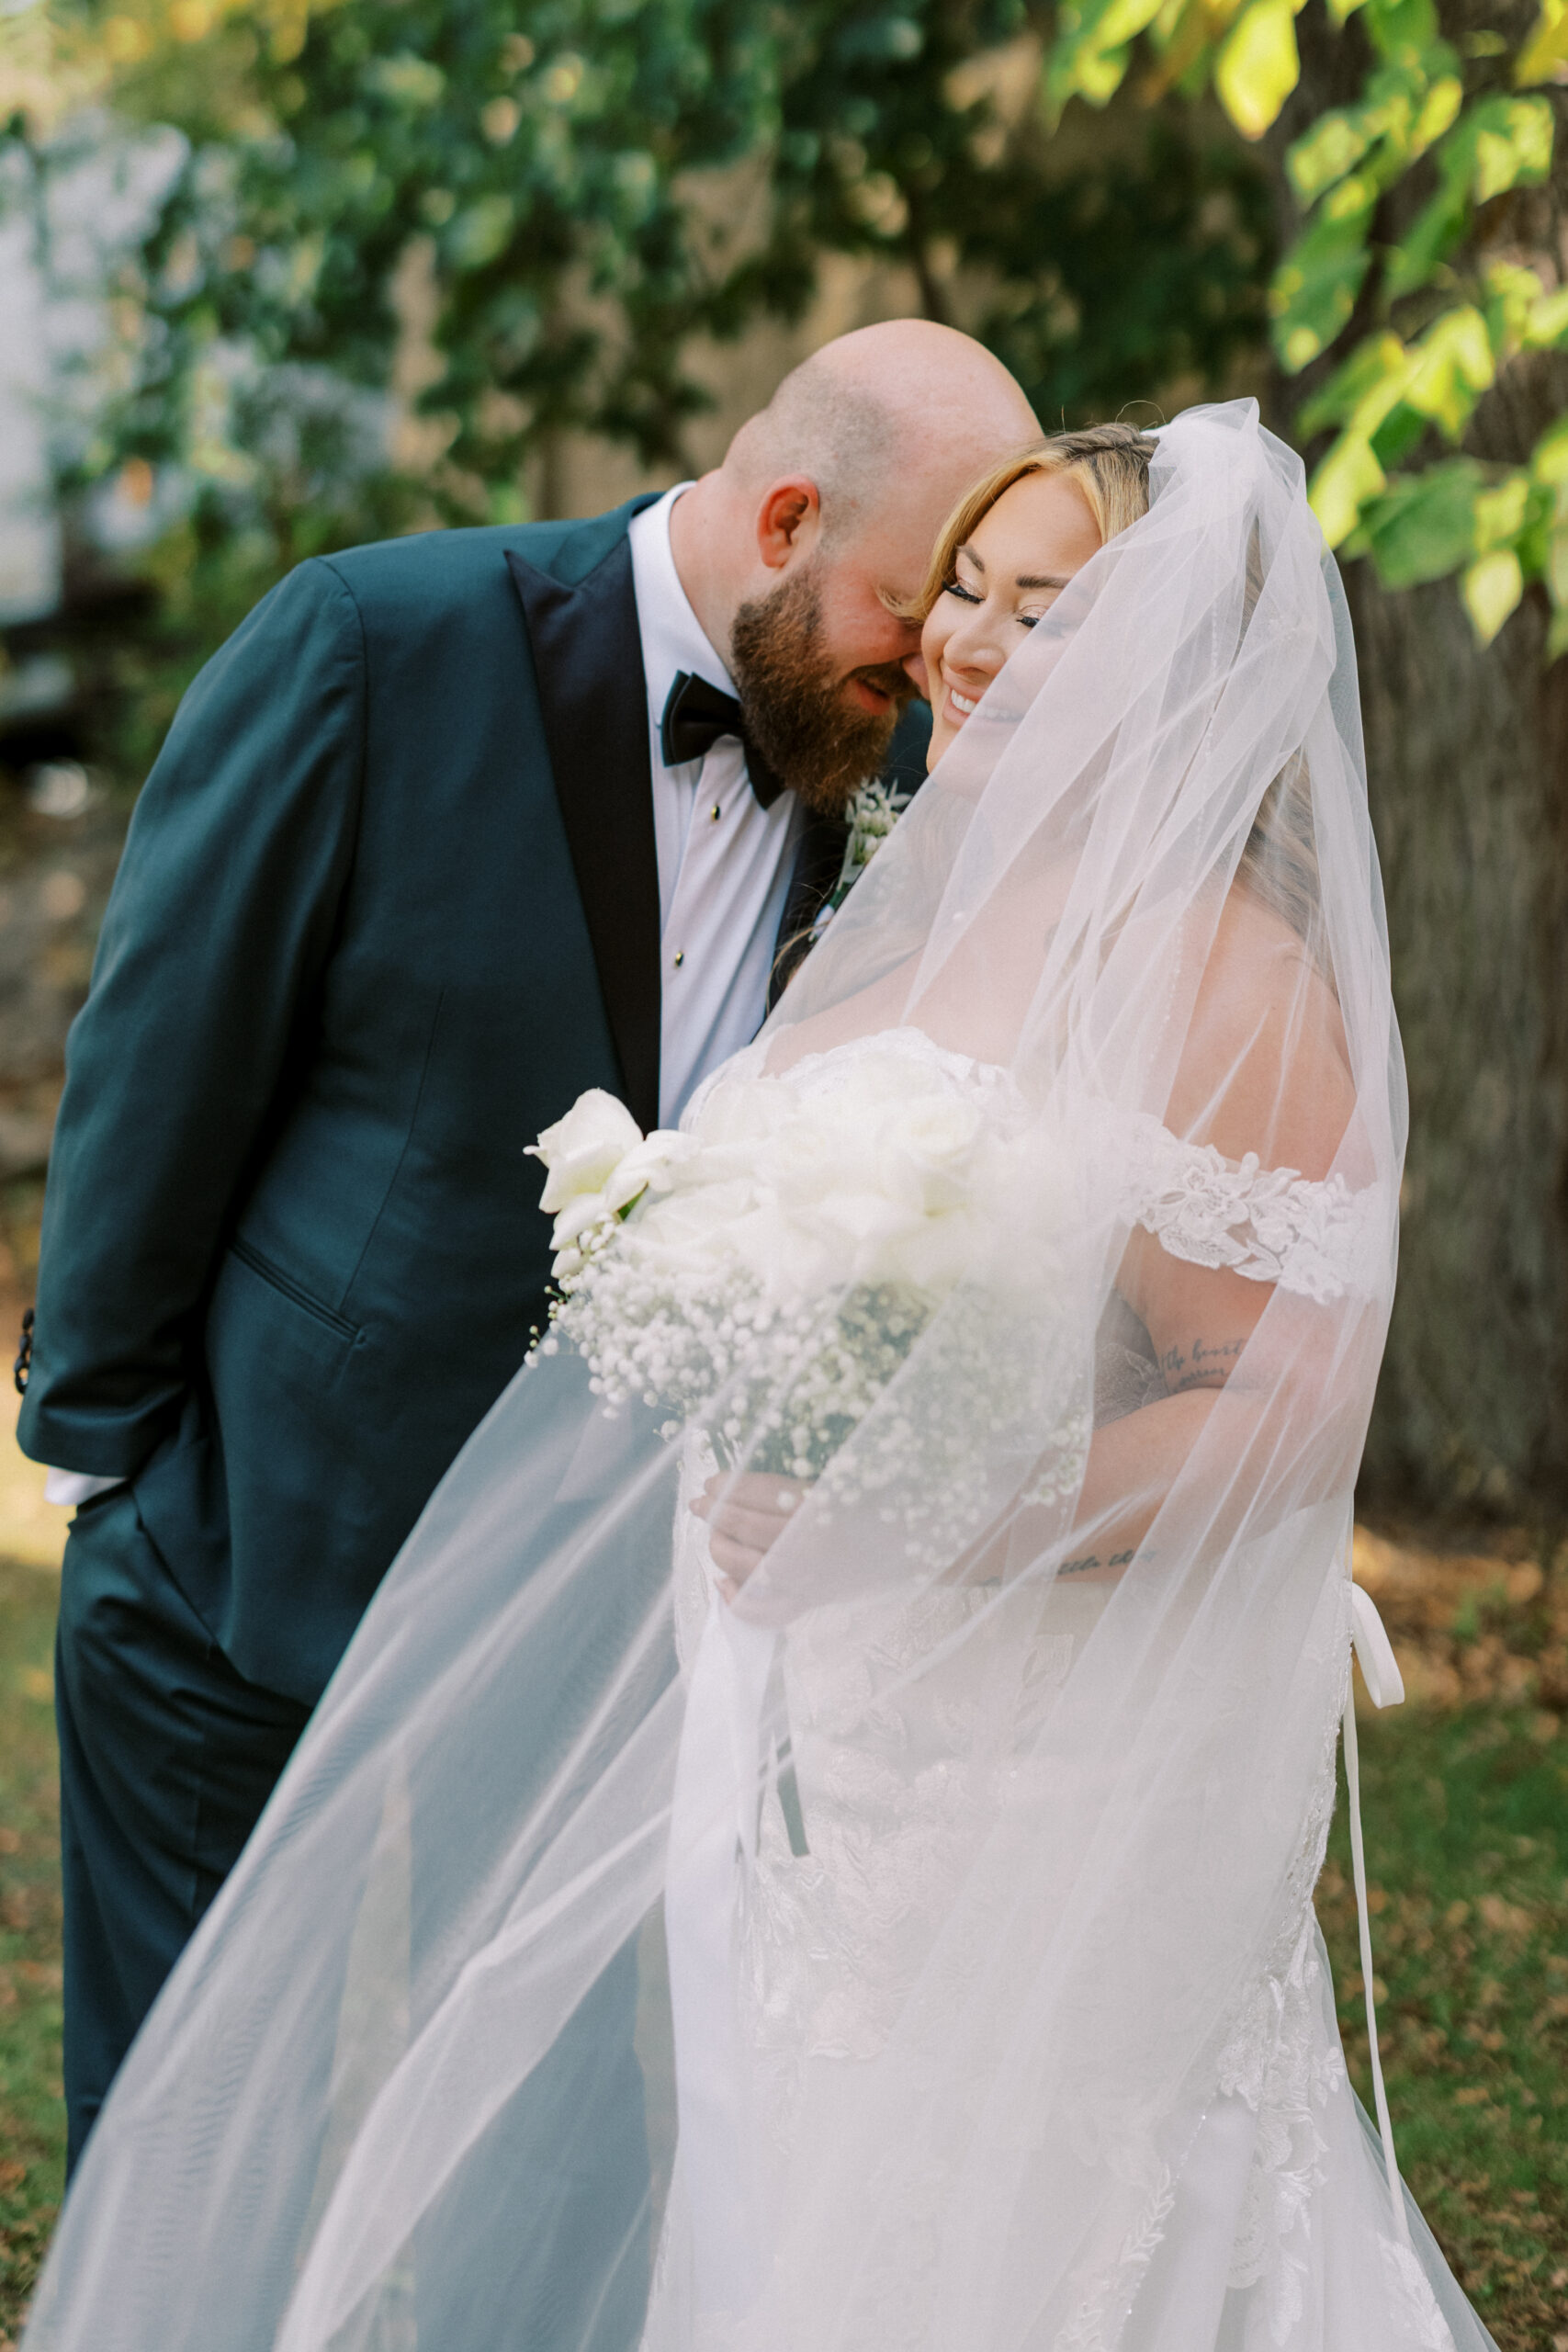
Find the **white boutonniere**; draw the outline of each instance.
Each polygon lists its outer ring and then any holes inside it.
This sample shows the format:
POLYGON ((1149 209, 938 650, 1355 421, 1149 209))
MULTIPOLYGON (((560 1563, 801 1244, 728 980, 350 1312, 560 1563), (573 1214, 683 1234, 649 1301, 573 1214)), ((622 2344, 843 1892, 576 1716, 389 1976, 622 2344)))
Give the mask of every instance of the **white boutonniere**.
POLYGON ((876 778, 859 787, 845 809, 848 836, 839 878, 824 904, 818 922, 823 923, 840 907, 915 796, 910 792, 896 791, 876 778))

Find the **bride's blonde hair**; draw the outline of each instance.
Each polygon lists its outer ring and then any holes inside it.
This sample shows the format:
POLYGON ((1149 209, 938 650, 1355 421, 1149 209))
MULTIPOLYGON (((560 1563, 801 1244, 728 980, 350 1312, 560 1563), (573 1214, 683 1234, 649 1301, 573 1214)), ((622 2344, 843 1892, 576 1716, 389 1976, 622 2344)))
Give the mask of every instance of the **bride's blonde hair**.
MULTIPOLYGON (((1036 473, 1061 474, 1075 482, 1091 509, 1103 544, 1139 521, 1150 510, 1149 467, 1157 446, 1155 437, 1120 422, 1045 437, 996 464, 976 482, 954 507, 939 536, 919 595, 899 615, 923 624, 942 593, 953 580, 957 555, 991 508, 1019 481, 1036 473)), ((1242 855, 1237 880, 1282 919, 1317 954, 1318 878, 1313 825, 1310 778, 1304 753, 1296 753, 1272 783, 1258 810, 1242 855)), ((1261 583, 1261 559, 1255 538, 1248 551, 1247 606, 1249 613, 1261 583)))
POLYGON ((923 623, 942 591, 953 579, 957 554, 987 513, 1018 481, 1036 473, 1061 473, 1077 484, 1093 514, 1103 542, 1128 527, 1149 511, 1149 465, 1157 446, 1152 437, 1129 425, 1113 423, 1043 438, 997 463, 970 488, 952 512, 938 537, 924 582, 916 598, 899 615, 923 623))

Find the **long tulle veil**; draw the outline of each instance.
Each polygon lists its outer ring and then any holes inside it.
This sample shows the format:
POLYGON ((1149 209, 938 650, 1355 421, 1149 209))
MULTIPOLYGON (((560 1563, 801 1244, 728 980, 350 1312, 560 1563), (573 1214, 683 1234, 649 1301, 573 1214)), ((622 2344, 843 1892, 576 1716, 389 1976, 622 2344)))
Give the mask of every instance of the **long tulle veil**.
POLYGON ((607 1412, 569 1346, 519 1374, 441 1484, 355 1639, 257 1832, 130 2053, 70 2195, 27 2337, 29 2352, 477 2352, 631 2346, 957 2352, 1483 2344, 1417 2217, 1401 2222, 1346 2089, 1310 1916, 1348 1670, 1349 1504, 1392 1297, 1404 1103, 1345 601, 1291 455, 1244 402, 1190 413, 1158 436, 1149 514, 1098 553, 1014 657, 796 978, 745 1066, 753 1086, 911 1032, 959 1069, 989 1071, 1041 1144, 1050 1180, 948 1293, 836 1464, 866 1468, 814 1488, 742 1600, 676 1627, 705 1439, 637 1400, 607 1412), (1171 1449, 1136 1450, 1151 1400, 1182 1394, 1141 1340, 1123 1272, 1137 1235, 1206 1208, 1213 1246, 1196 1278, 1252 1283, 1264 1310, 1171 1449), (874 1823, 853 1910, 825 1825, 874 1823), (1143 1481, 1146 1525, 1111 1571, 1110 1532, 1143 1481), (1102 1561, 1094 1606, 1062 1614, 1087 1555, 1102 1561), (1120 1487, 1100 1492, 1095 1446, 1120 1428, 1120 1487), (1332 1097, 1331 1140, 1301 1175, 1332 1097))

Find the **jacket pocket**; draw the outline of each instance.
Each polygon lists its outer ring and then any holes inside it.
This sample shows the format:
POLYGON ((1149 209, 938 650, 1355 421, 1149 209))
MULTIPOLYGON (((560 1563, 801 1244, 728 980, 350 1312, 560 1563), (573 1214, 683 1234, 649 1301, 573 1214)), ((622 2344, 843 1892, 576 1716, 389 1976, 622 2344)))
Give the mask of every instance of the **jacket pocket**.
POLYGON ((254 1246, 237 1236, 230 1242, 231 1253, 263 1283, 341 1338, 355 1344, 363 1339, 363 1329, 314 1296, 254 1246))

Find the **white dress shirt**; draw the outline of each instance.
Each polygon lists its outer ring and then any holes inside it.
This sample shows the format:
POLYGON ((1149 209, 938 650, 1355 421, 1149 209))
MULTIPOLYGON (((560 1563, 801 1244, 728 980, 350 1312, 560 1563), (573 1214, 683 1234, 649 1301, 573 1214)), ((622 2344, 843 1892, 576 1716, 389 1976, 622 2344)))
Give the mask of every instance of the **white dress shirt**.
POLYGON ((721 737, 705 757, 668 768, 662 760, 660 720, 675 674, 683 670, 733 695, 731 675, 699 623, 677 573, 671 545, 669 515, 689 483, 679 485, 634 518, 628 531, 648 700, 661 935, 660 1125, 672 1126, 703 1078, 753 1038, 764 1017, 769 978, 805 815, 799 801, 786 790, 764 811, 751 789, 739 741, 721 737))
MULTIPOLYGON (((674 1126, 686 1101, 707 1073, 750 1041, 764 1018, 769 977, 805 813, 787 790, 765 811, 751 790, 739 741, 722 737, 704 758, 666 768, 661 752, 661 716, 675 673, 683 669, 732 694, 733 681, 696 618, 676 571, 670 541, 670 513, 686 482, 636 515, 628 529, 647 689, 661 933, 660 1125, 674 1126)), ((73 1508, 123 1481, 51 1468, 44 1490, 49 1502, 73 1508)))

